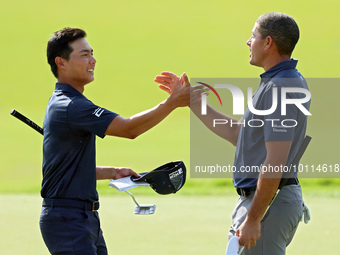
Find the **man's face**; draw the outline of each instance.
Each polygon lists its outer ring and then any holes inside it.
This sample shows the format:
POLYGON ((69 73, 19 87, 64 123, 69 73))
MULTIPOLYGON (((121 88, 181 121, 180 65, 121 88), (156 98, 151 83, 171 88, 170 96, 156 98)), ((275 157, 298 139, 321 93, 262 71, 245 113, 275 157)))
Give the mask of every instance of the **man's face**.
POLYGON ((69 44, 73 49, 69 59, 67 62, 66 67, 67 77, 73 84, 82 86, 88 84, 94 80, 94 71, 96 60, 93 56, 93 50, 88 43, 83 37, 74 41, 69 44))
POLYGON ((248 39, 247 44, 248 45, 251 52, 250 57, 250 61, 248 62, 252 65, 258 66, 260 67, 264 67, 264 55, 263 50, 265 46, 265 39, 263 39, 261 38, 261 34, 259 33, 258 28, 259 25, 256 22, 252 31, 252 36, 248 39))

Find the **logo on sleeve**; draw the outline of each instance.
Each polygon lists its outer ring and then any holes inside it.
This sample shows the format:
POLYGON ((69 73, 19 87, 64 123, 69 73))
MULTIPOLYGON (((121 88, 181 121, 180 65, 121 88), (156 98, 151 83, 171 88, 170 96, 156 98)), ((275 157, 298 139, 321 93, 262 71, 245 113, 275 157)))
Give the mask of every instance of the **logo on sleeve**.
POLYGON ((104 111, 105 110, 99 107, 92 113, 97 117, 100 117, 101 115, 104 111))

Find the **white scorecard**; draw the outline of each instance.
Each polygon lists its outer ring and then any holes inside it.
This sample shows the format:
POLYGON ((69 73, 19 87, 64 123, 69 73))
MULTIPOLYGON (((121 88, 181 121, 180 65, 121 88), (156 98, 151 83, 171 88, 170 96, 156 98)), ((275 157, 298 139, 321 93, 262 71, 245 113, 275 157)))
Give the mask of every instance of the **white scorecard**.
POLYGON ((229 241, 227 247, 227 249, 225 255, 238 255, 239 249, 239 238, 237 236, 233 236, 229 241))

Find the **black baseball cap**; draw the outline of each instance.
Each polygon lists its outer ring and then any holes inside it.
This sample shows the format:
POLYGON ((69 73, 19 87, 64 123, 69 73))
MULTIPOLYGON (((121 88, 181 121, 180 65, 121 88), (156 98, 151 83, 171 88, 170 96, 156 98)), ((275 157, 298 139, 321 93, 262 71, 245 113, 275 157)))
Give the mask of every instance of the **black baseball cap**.
POLYGON ((139 182, 144 181, 150 184, 150 185, 157 193, 165 195, 166 194, 175 193, 182 188, 185 182, 186 178, 186 168, 183 161, 174 161, 176 162, 171 162, 163 165, 155 169, 150 172, 140 173, 141 177, 137 177, 131 176, 131 180, 134 182, 139 182))

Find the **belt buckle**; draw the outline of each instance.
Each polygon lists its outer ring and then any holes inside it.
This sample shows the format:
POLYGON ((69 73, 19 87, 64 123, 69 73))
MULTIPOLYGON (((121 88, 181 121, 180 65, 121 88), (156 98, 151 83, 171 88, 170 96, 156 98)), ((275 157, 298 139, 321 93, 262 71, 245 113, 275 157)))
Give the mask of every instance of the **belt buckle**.
POLYGON ((247 192, 243 189, 241 189, 241 192, 242 196, 247 197, 247 192))
POLYGON ((99 210, 97 209, 96 208, 96 204, 100 203, 97 201, 96 202, 92 202, 92 210, 93 212, 99 210))

